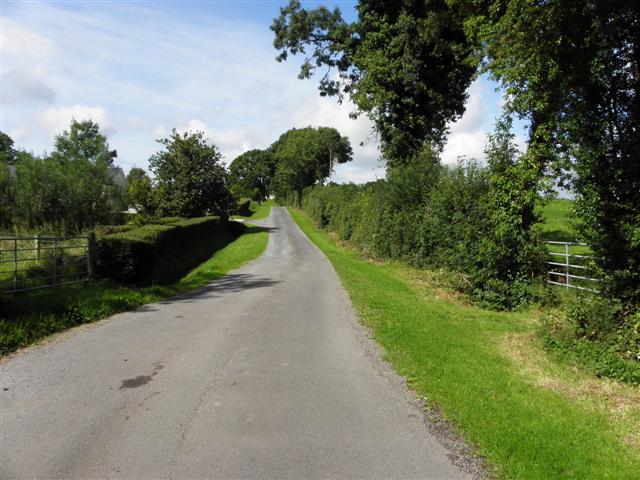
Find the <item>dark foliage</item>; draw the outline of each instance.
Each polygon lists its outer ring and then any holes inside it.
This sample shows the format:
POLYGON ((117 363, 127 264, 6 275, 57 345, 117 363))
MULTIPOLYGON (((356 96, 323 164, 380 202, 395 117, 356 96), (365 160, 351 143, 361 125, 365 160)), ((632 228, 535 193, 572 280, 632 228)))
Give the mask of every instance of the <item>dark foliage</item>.
POLYGON ((218 217, 206 217, 186 220, 182 219, 168 223, 153 223, 115 233, 110 233, 100 237, 97 242, 97 274, 101 277, 132 284, 166 283, 174 280, 208 258, 217 250, 235 238, 243 228, 242 224, 225 220, 218 217))

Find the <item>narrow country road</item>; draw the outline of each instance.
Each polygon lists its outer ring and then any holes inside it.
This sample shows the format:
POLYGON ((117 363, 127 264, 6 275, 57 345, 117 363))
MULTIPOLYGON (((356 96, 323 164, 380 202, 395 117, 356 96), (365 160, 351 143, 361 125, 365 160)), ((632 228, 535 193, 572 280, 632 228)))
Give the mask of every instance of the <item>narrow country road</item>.
POLYGON ((375 362, 346 295, 329 261, 300 231, 284 208, 275 208, 262 225, 271 228, 267 250, 261 258, 206 287, 188 294, 115 316, 96 325, 84 327, 46 345, 28 350, 1 363, 1 478, 468 478, 450 461, 447 450, 426 430, 420 410, 407 400, 407 395, 375 362))

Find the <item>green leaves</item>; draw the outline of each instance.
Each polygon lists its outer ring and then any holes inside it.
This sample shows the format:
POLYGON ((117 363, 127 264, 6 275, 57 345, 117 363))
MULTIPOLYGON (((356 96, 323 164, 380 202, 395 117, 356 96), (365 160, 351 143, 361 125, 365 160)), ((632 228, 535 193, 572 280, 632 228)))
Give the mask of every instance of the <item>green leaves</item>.
POLYGON ((466 91, 474 75, 478 61, 474 49, 463 31, 463 18, 445 2, 380 1, 362 0, 358 6, 359 19, 350 25, 343 20, 338 9, 331 11, 322 6, 312 10, 302 9, 298 0, 292 0, 270 27, 275 34, 274 47, 279 50, 278 61, 286 60, 289 54, 306 54, 299 78, 310 78, 318 67, 325 71, 319 82, 320 95, 337 96, 339 101, 347 94, 357 107, 356 115, 364 111, 371 118, 382 141, 382 149, 388 163, 402 163, 418 152, 425 143, 442 144, 447 131, 447 123, 463 115, 466 91))
POLYGON ((227 172, 222 163, 222 157, 216 146, 206 143, 203 132, 187 132, 180 134, 174 129, 170 137, 157 141, 165 148, 149 158, 150 169, 155 174, 155 183, 158 193, 158 210, 163 215, 174 215, 184 217, 197 217, 207 215, 217 215, 228 216, 233 206, 233 199, 227 187, 228 183, 227 172))
POLYGON ((332 164, 343 163, 352 160, 352 150, 348 138, 342 137, 336 129, 325 127, 308 127, 301 129, 292 129, 284 133, 270 148, 276 163, 275 174, 271 186, 272 191, 280 198, 285 198, 296 191, 300 195, 303 189, 318 183, 322 183, 331 173, 332 164))
POLYGON ((275 160, 271 151, 254 149, 246 152, 234 159, 229 168, 229 178, 232 191, 236 197, 247 197, 257 201, 261 202, 267 198, 269 194, 269 186, 272 180, 275 170, 275 160))

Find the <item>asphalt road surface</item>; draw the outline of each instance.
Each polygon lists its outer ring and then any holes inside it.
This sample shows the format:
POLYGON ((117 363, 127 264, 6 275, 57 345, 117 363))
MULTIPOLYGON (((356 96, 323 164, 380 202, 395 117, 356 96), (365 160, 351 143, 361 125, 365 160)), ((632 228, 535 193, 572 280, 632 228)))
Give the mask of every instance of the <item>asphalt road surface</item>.
POLYGON ((452 464, 447 450, 426 430, 420 410, 407 399, 408 394, 377 367, 348 299, 328 259, 302 234, 285 209, 275 207, 263 225, 271 228, 267 250, 261 258, 211 284, 189 294, 120 314, 9 358, 1 364, 1 478, 466 478, 466 474, 452 464))

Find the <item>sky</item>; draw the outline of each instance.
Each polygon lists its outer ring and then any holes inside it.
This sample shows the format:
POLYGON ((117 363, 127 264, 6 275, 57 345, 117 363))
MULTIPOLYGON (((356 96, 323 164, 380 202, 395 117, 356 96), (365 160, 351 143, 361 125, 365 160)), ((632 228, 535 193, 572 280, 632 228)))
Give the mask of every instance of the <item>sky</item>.
MULTIPOLYGON (((354 153, 352 162, 336 166, 333 181, 363 183, 386 175, 379 161, 378 141, 365 114, 354 120, 348 117, 354 106, 348 102, 339 105, 334 98, 319 97, 316 80, 299 80, 297 76, 302 58, 295 57, 278 64, 269 26, 287 0, 263 1, 84 1, 45 2, 0 0, 0 28, 1 46, 0 129, 14 139, 17 147, 38 154, 52 151, 54 136, 68 127, 71 119, 96 121, 119 154, 115 162, 127 172, 132 166, 147 168, 149 157, 161 147, 155 142, 173 130, 202 130, 210 141, 219 147, 227 164, 245 150, 269 147, 286 129, 310 126, 331 126, 350 138, 354 153)), ((481 77, 471 85, 466 114, 453 125, 441 160, 453 164, 460 156, 482 160, 486 138, 500 112, 502 97, 488 77, 481 77)), ((308 8, 320 3, 340 7, 346 20, 355 20, 355 2, 329 0, 325 2, 302 2, 308 8)), ((521 128, 516 132, 520 145, 524 136, 521 128)))

